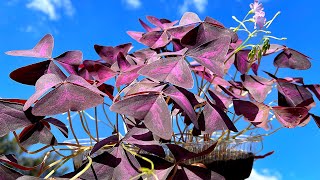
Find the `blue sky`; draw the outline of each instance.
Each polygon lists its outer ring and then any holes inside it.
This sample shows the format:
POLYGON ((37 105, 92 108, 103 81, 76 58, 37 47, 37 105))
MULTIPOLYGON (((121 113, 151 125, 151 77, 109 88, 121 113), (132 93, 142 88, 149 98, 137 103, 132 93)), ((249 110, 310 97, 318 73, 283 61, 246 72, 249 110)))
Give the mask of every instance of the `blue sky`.
MULTIPOLYGON (((238 25, 230 16, 234 15, 240 19, 248 12, 251 0, 156 0, 152 1, 142 0, 127 0, 113 1, 97 0, 93 1, 85 0, 78 1, 74 0, 2 0, 0 4, 0 60, 2 64, 0 68, 0 75, 1 79, 0 98, 17 98, 26 99, 34 93, 34 87, 21 85, 8 78, 9 73, 20 66, 24 66, 40 61, 36 59, 5 56, 4 51, 16 49, 25 49, 33 47, 38 40, 47 33, 53 34, 55 41, 54 55, 56 56, 68 50, 81 50, 84 54, 84 59, 99 59, 93 48, 94 44, 114 46, 122 43, 133 42, 136 50, 142 47, 126 34, 127 30, 142 31, 137 18, 144 19, 146 15, 153 15, 160 18, 167 18, 171 20, 179 20, 184 11, 195 11, 202 19, 207 15, 220 21, 227 27, 238 25)), ((259 160, 255 162, 252 179, 257 180, 269 179, 274 180, 282 179, 286 180, 305 179, 311 180, 320 178, 317 165, 320 159, 317 155, 320 145, 319 141, 320 133, 313 120, 305 128, 289 129, 283 129, 270 137, 264 139, 264 153, 275 149, 275 154, 263 160, 259 160)), ((318 10, 319 4, 318 0, 298 1, 263 0, 267 21, 278 11, 282 12, 272 25, 270 29, 276 37, 288 37, 288 40, 281 42, 287 46, 296 49, 312 58, 313 65, 311 69, 299 72, 290 70, 282 70, 278 75, 285 73, 296 77, 305 75, 305 82, 312 83, 319 83, 320 57, 318 41, 319 26, 317 22, 320 17, 318 10)), ((312 112, 320 115, 319 107, 312 112)))

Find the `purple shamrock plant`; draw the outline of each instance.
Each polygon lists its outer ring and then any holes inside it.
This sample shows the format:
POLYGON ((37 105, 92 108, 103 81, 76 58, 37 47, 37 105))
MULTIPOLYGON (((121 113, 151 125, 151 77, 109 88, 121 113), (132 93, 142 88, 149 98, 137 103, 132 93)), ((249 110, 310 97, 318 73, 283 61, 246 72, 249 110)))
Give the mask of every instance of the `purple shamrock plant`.
POLYGON ((268 28, 279 14, 267 21, 261 4, 256 0, 250 5, 251 9, 242 21, 232 17, 240 24, 236 27, 228 29, 221 23, 210 17, 201 20, 196 13, 186 12, 179 22, 147 16, 147 20, 153 27, 139 19, 145 32, 127 31, 130 37, 148 47, 132 52, 132 44, 128 43, 115 46, 94 45, 94 49, 101 59, 95 60, 82 60, 82 51, 67 51, 56 57, 52 56, 54 41, 51 35, 45 35, 32 49, 8 51, 7 55, 43 58, 47 60, 14 70, 9 76, 14 80, 23 84, 35 86, 35 92, 28 100, 16 99, 0 99, 0 137, 12 132, 21 150, 30 154, 45 152, 43 162, 33 168, 20 165, 13 155, 1 155, 0 176, 7 179, 26 178, 21 172, 13 169, 25 170, 39 169, 38 177, 50 178, 56 170, 71 159, 75 164, 75 170, 58 178, 65 179, 242 179, 249 177, 254 159, 264 158, 274 152, 256 156, 257 151, 252 151, 253 144, 261 141, 262 137, 269 135, 283 128, 294 128, 307 125, 312 118, 320 128, 320 117, 311 112, 315 105, 315 97, 320 100, 320 84, 305 84, 303 77, 280 77, 277 72, 282 68, 305 70, 311 67, 310 58, 294 49, 279 44, 270 44, 271 40, 277 41, 286 39, 271 36, 268 28), (88 136, 90 144, 82 144, 78 137, 80 130, 74 128, 75 119, 73 115, 79 115, 83 133, 88 136), (273 62, 275 72, 266 72, 261 64, 271 54, 276 54, 273 62), (70 131, 75 141, 58 142, 51 127, 57 128, 68 139, 70 131), (105 132, 109 132, 109 137, 99 138, 99 123, 103 119, 108 121, 105 132), (94 108, 95 116, 91 117, 95 122, 95 127, 89 127, 86 117, 90 108, 94 108), (60 155, 61 159, 48 163, 45 158, 52 153, 60 155), (67 113, 68 125, 54 116, 67 113), (259 35, 264 35, 258 44, 250 44, 251 40, 259 35), (29 145, 43 144, 42 148, 30 150, 29 145), (248 35, 246 39, 240 40, 242 32, 248 35), (98 116, 98 110, 103 110, 105 116, 98 116), (253 32, 247 26, 253 23, 253 32), (97 130, 95 134, 89 130, 93 128, 97 130), (50 174, 42 174, 51 168, 50 174), (254 13, 252 19, 247 17, 254 13))

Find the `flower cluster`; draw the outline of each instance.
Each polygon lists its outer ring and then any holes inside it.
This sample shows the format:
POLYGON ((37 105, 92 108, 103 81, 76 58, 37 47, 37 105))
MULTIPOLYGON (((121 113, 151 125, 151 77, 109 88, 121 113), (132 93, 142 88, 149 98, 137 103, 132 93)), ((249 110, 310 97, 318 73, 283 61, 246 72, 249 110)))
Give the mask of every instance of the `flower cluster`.
POLYGON ((257 24, 261 30, 262 29, 266 22, 265 14, 264 9, 262 3, 259 3, 259 0, 255 0, 253 1, 255 2, 250 4, 251 12, 252 13, 254 13, 253 20, 254 18, 255 25, 255 29, 257 28, 257 24))

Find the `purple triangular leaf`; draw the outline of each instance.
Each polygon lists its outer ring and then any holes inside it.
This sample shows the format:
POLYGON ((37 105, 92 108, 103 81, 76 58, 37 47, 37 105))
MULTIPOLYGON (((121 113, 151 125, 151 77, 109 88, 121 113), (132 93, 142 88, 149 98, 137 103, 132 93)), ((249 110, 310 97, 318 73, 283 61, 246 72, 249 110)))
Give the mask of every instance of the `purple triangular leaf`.
POLYGON ((161 59, 143 67, 139 72, 139 74, 155 79, 160 81, 164 81, 169 82, 175 85, 186 88, 188 89, 193 87, 193 81, 191 72, 188 65, 185 61, 182 55, 179 57, 172 57, 161 59))
POLYGON ((53 59, 55 60, 63 67, 67 70, 68 73, 73 74, 77 74, 78 72, 78 68, 79 66, 82 62, 82 52, 80 51, 68 51, 64 53, 53 59))
POLYGON ((183 170, 186 175, 187 176, 189 180, 198 179, 207 180, 205 179, 218 180, 224 180, 225 178, 221 175, 208 169, 196 166, 192 166, 188 165, 190 166, 183 166, 183 170))
POLYGON ((220 92, 216 90, 210 89, 208 91, 210 96, 212 97, 215 102, 216 105, 221 108, 226 109, 227 109, 232 102, 232 98, 228 97, 224 95, 220 92))
POLYGON ((154 49, 166 46, 170 41, 168 34, 162 31, 151 31, 153 32, 148 32, 142 35, 141 39, 140 37, 140 42, 145 45, 150 47, 150 48, 154 49))
POLYGON ((116 75, 117 73, 113 71, 113 70, 102 63, 97 61, 96 61, 87 60, 83 61, 83 64, 86 69, 93 78, 101 82, 102 83, 110 79, 116 75))
POLYGON ((1 179, 10 180, 15 180, 24 175, 22 175, 22 174, 18 172, 13 169, 8 167, 1 164, 0 165, 0 177, 1 179))
POLYGON ((46 92, 55 86, 63 82, 57 75, 53 74, 46 74, 42 76, 41 76, 37 82, 36 82, 35 86, 36 90, 35 94, 32 95, 27 101, 24 105, 23 109, 26 110, 35 102, 46 92))
POLYGON ((45 121, 51 124, 52 124, 57 127, 66 138, 68 138, 68 129, 66 125, 62 122, 59 120, 55 118, 50 117, 50 118, 43 119, 43 121, 45 121))
POLYGON ((299 52, 289 48, 286 48, 286 49, 276 56, 274 60, 274 66, 282 68, 288 68, 302 70, 309 69, 311 66, 311 64, 309 60, 310 58, 307 56, 299 52))
POLYGON ((0 101, 0 127, 1 125, 0 132, 0 137, 1 137, 9 133, 9 132, 17 130, 17 129, 25 127, 31 124, 31 123, 28 119, 23 111, 23 104, 14 102, 10 102, 10 100, 2 99, 0 101))
POLYGON ((297 126, 301 123, 301 121, 305 119, 305 117, 309 115, 308 113, 308 109, 304 107, 283 107, 277 106, 279 107, 272 107, 274 113, 278 121, 285 127, 289 128, 293 128, 297 126))
MULTIPOLYGON (((193 49, 198 47, 209 42, 220 38, 224 36, 227 36, 232 37, 234 33, 229 30, 225 28, 222 28, 218 26, 214 25, 210 23, 205 22, 203 23, 202 23, 191 30, 181 39, 181 44, 186 47, 190 49, 193 49)), ((226 45, 228 49, 229 46, 230 45, 226 45)))
POLYGON ((173 86, 167 87, 164 91, 165 94, 173 99, 185 112, 189 117, 190 119, 193 123, 196 128, 198 128, 197 117, 197 116, 190 102, 186 96, 176 88, 173 86))
POLYGON ((226 130, 228 129, 232 131, 237 132, 238 131, 230 119, 227 115, 222 109, 217 106, 213 104, 209 104, 209 103, 205 105, 203 111, 205 123, 205 131, 210 134, 215 131, 218 130, 226 130))
POLYGON ((239 115, 243 115, 244 119, 248 120, 249 121, 254 125, 258 127, 264 128, 266 130, 270 129, 269 128, 267 123, 269 115, 270 109, 269 107, 261 103, 247 101, 237 100, 233 100, 233 104, 236 115, 241 116, 239 115))
POLYGON ((120 138, 116 135, 113 135, 100 141, 95 144, 90 152, 90 155, 94 154, 96 152, 104 146, 106 145, 110 145, 113 144, 118 143, 119 139, 120 138))
POLYGON ((312 85, 307 85, 303 86, 305 87, 312 91, 320 101, 320 85, 318 84, 314 84, 312 85))
POLYGON ((139 21, 143 28, 148 32, 154 31, 153 30, 153 29, 143 21, 140 19, 139 20, 139 21))
POLYGON ((272 88, 272 86, 274 82, 273 80, 269 80, 258 76, 246 75, 243 74, 242 76, 241 74, 241 78, 243 82, 243 86, 247 89, 254 99, 259 102, 263 102, 267 96, 269 92, 272 88))
POLYGON ((34 124, 30 125, 22 130, 22 131, 19 135, 19 139, 20 143, 24 146, 27 146, 35 144, 40 143, 48 145, 54 145, 58 142, 57 141, 56 139, 48 128, 47 126, 50 125, 45 122, 41 122, 34 124))
POLYGON ((305 87, 291 83, 288 82, 282 79, 278 79, 277 82, 277 88, 279 92, 285 99, 280 99, 279 97, 279 103, 278 101, 279 106, 283 106, 288 105, 291 107, 301 106, 299 107, 306 106, 313 106, 314 101, 312 95, 305 87))
POLYGON ((191 57, 202 65, 207 68, 215 74, 222 77, 224 74, 224 60, 229 48, 230 40, 230 36, 223 36, 219 38, 208 42, 208 43, 203 44, 198 47, 187 52, 187 56, 191 57))
POLYGON ((196 156, 196 153, 191 152, 180 146, 175 144, 168 144, 165 146, 167 146, 173 155, 175 159, 176 163, 179 163, 188 159, 190 159, 196 156))
POLYGON ((241 74, 245 74, 249 69, 250 67, 250 63, 248 59, 248 55, 250 51, 251 50, 240 50, 240 51, 236 53, 235 60, 234 64, 237 69, 241 74))
POLYGON ((285 46, 277 44, 270 44, 270 46, 268 50, 263 54, 264 56, 267 55, 275 53, 281 50, 285 49, 285 46))
POLYGON ((66 77, 62 71, 61 71, 57 65, 55 65, 53 61, 49 60, 41 62, 34 64, 33 64, 19 68, 10 73, 10 78, 20 83, 30 85, 35 85, 36 81, 43 75, 49 73, 55 74, 59 76, 60 78, 64 78, 66 77))
POLYGON ((152 24, 161 28, 162 30, 164 28, 163 23, 157 18, 153 16, 146 16, 147 20, 152 24))
POLYGON ((41 58, 51 58, 54 42, 52 35, 48 34, 47 34, 39 41, 33 49, 25 50, 15 50, 6 52, 6 54, 14 56, 23 56, 41 58))
POLYGON ((180 20, 179 25, 182 26, 196 23, 201 22, 201 20, 197 14, 192 12, 185 12, 180 20))
POLYGON ((117 58, 119 52, 121 52, 126 55, 131 48, 132 48, 132 44, 130 43, 126 43, 128 44, 122 44, 115 47, 108 46, 94 45, 95 50, 100 57, 102 59, 107 62, 107 63, 109 67, 116 62, 117 58))
POLYGON ((136 79, 139 77, 138 71, 144 66, 136 65, 138 66, 134 65, 132 66, 124 72, 121 72, 118 76, 116 80, 116 87, 120 87, 122 85, 127 85, 131 83, 136 79))
POLYGON ((170 114, 166 103, 164 99, 161 95, 155 94, 142 94, 144 95, 139 95, 127 98, 123 100, 117 102, 113 104, 110 108, 110 110, 118 113, 128 115, 140 120, 144 119, 144 123, 149 130, 160 137, 164 139, 170 139, 172 134, 172 128, 170 114))

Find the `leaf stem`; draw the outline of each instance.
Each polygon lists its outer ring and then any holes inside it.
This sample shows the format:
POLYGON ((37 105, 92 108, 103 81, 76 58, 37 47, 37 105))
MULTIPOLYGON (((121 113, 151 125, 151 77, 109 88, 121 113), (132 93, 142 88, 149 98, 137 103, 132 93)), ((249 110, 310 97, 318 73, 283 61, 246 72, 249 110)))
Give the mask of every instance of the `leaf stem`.
POLYGON ((74 137, 77 144, 79 145, 80 144, 76 135, 73 128, 71 119, 70 110, 67 111, 68 115, 68 119, 71 131, 74 137))
POLYGON ((98 124, 98 120, 97 107, 94 107, 95 122, 96 130, 96 136, 98 143, 99 141, 99 135, 98 124))

